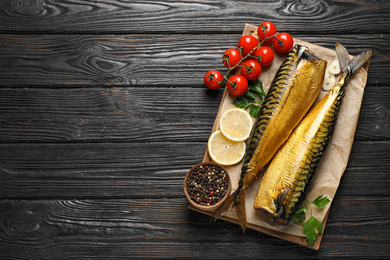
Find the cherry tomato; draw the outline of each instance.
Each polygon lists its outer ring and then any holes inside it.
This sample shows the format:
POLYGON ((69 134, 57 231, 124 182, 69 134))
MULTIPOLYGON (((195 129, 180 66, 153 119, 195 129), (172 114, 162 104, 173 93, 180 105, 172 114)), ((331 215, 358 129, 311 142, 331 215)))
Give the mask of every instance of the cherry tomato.
POLYGON ((241 50, 242 54, 243 58, 244 57, 253 51, 258 45, 258 41, 254 36, 250 35, 246 35, 241 37, 238 43, 239 50, 241 50))
POLYGON ((223 63, 225 66, 225 67, 229 68, 233 67, 241 61, 241 54, 238 49, 232 48, 225 51, 222 60, 223 58, 223 63))
POLYGON ((210 89, 217 89, 221 87, 220 82, 222 82, 223 78, 223 76, 220 72, 215 70, 211 70, 206 73, 204 77, 204 84, 210 89))
POLYGON ((292 48, 294 43, 293 38, 290 34, 286 33, 279 33, 273 40, 273 42, 275 50, 281 53, 285 53, 289 52, 292 48))
POLYGON ((271 22, 268 21, 261 23, 258 28, 258 36, 261 42, 262 41, 267 37, 268 39, 264 42, 272 42, 272 39, 274 38, 269 38, 277 33, 277 29, 275 25, 271 22), (265 28, 265 35, 263 29, 263 28, 265 28))
POLYGON ((244 76, 240 75, 233 75, 228 79, 227 88, 230 93, 235 96, 240 96, 244 94, 247 91, 248 87, 248 82, 246 78, 244 76))
POLYGON ((256 80, 260 75, 262 71, 262 69, 260 63, 256 60, 247 60, 242 64, 241 71, 242 76, 243 76, 248 80, 256 80))
POLYGON ((262 66, 266 66, 271 64, 274 58, 274 52, 270 47, 266 46, 260 46, 262 47, 258 48, 254 54, 254 56, 257 56, 260 61, 260 65, 262 66), (261 60, 260 58, 261 56, 261 60))

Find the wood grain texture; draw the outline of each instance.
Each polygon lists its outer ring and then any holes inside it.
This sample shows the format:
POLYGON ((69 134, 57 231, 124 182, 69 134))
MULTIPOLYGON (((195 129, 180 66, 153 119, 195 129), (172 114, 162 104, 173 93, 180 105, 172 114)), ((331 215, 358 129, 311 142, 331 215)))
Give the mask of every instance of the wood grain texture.
POLYGON ((340 0, 336 1, 315 0, 303 1, 271 1, 224 1, 220 0, 200 1, 120 1, 116 0, 96 1, 82 1, 22 0, 5 0, 0 2, 0 33, 12 33, 16 32, 25 33, 111 33, 191 33, 220 32, 240 33, 245 23, 258 24, 267 20, 274 21, 279 28, 284 31, 314 34, 319 32, 333 34, 345 34, 346 30, 355 33, 365 33, 369 31, 375 33, 388 33, 388 27, 390 7, 386 1, 366 0, 344 1, 340 0))
POLYGON ((339 196, 332 206, 321 250, 316 252, 306 248, 296 248, 293 244, 250 230, 243 234, 238 226, 222 221, 210 223, 208 216, 193 212, 186 208, 187 202, 185 198, 175 199, 155 199, 67 200, 44 200, 30 201, 0 200, 0 245, 3 249, 3 257, 30 259, 43 258, 57 259, 94 257, 98 254, 100 258, 116 258, 120 257, 131 258, 160 258, 167 255, 171 258, 191 258, 216 259, 223 252, 227 259, 237 259, 243 255, 249 258, 256 258, 260 255, 272 255, 274 259, 284 257, 288 254, 289 258, 336 257, 369 255, 378 258, 385 258, 390 256, 388 245, 390 238, 388 233, 384 231, 389 222, 389 218, 384 216, 390 212, 380 206, 390 202, 388 197, 381 200, 373 200, 372 198, 339 196))
MULTIPOLYGON (((193 143, 167 142, 168 143, 113 143, 63 144, 0 144, 0 187, 0 198, 53 198, 57 197, 66 198, 85 198, 118 197, 140 198, 183 197, 182 187, 185 175, 192 166, 202 161, 207 142, 193 143)), ((381 142, 355 142, 353 148, 347 170, 341 184, 346 186, 340 193, 350 196, 390 196, 389 185, 390 159, 388 155, 390 141, 381 142)))
POLYGON ((221 91, 211 93, 203 87, 194 89, 182 88, 128 88, 58 89, 0 89, 0 114, 0 120, 3 126, 0 130, 1 142, 95 142, 99 141, 108 142, 118 141, 123 142, 194 141, 202 140, 205 144, 211 131, 222 93, 221 91))
POLYGON ((390 6, 387 1, 372 0, 228 1, 217 0, 199 1, 56 0, 3 0, 0 6, 0 259, 131 259, 144 258, 249 259, 279 259, 287 257, 296 259, 361 258, 390 259, 389 215, 390 153, 389 42, 390 6), (332 49, 337 41, 343 43, 353 55, 370 48, 374 50, 358 125, 349 162, 332 205, 321 246, 318 252, 251 230, 243 234, 238 225, 222 221, 210 223, 208 216, 188 210, 182 186, 186 172, 202 159, 222 94, 222 90, 214 92, 207 91, 203 85, 203 74, 210 69, 227 71, 221 62, 222 53, 228 48, 235 47, 246 22, 256 25, 265 20, 273 21, 279 30, 291 33, 294 37, 332 49))
POLYGON ((366 86, 365 93, 363 98, 359 120, 356 131, 355 139, 360 140, 389 140, 390 136, 390 95, 390 87, 388 86, 382 88, 375 86, 366 86), (389 101, 381 102, 377 102, 381 99, 379 95, 389 101))
POLYGON ((182 186, 186 172, 194 165, 201 162, 207 143, 168 143, 103 143, 77 144, 48 144, 40 145, 34 144, 0 145, 1 155, 1 184, 0 197, 74 197, 117 197, 121 196, 137 198, 148 197, 177 197, 183 194, 182 186))
MULTIPOLYGON (((202 86, 204 73, 212 69, 227 72, 221 61, 223 53, 227 48, 236 47, 241 35, 220 35, 204 34, 202 35, 67 35, 0 35, 0 86, 7 87, 67 87, 117 86, 148 87, 152 86, 191 87, 202 86)), ((388 86, 390 66, 388 62, 390 47, 387 43, 390 39, 390 34, 376 35, 354 35, 335 36, 321 35, 314 36, 294 35, 294 37, 333 49, 337 41, 343 43, 351 54, 356 55, 364 50, 371 49, 375 50, 368 76, 368 84, 384 85, 388 86)))
MULTIPOLYGON (((63 142, 157 142, 163 141, 200 142, 206 143, 211 131, 223 90, 213 91, 208 91, 203 85, 196 88, 179 87, 175 88, 159 88, 155 87, 143 88, 83 88, 61 89, 35 88, 28 89, 14 88, 4 88, 0 90, 0 141, 5 143, 32 142, 58 143, 63 142)), ((390 92, 386 92, 388 87, 368 86, 365 94, 355 138, 357 140, 385 140, 390 138, 390 92)))

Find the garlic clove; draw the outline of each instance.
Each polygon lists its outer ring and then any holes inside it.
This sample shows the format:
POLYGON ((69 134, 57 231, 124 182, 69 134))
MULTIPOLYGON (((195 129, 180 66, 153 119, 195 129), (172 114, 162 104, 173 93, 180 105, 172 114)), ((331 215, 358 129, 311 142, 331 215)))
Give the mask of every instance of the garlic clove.
POLYGON ((330 65, 328 68, 329 73, 334 74, 332 75, 336 75, 340 73, 341 71, 340 67, 339 62, 338 60, 334 60, 330 65))
POLYGON ((335 76, 327 71, 325 74, 322 89, 327 91, 331 89, 335 84, 336 80, 335 76))

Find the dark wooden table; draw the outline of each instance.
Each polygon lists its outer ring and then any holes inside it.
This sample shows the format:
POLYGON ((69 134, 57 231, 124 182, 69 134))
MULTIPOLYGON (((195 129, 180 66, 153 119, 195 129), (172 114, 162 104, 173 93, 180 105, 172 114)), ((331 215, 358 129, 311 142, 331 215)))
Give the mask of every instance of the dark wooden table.
POLYGON ((390 5, 388 1, 318 1, 314 0, 286 1, 107 1, 3 0, 0 4, 0 259, 129 258, 197 258, 208 259, 348 257, 355 258, 390 258, 390 189, 390 87, 390 28, 390 5), (371 47, 375 51, 369 71, 367 84, 350 160, 331 208, 320 250, 316 251, 251 230, 243 234, 237 225, 223 221, 209 223, 209 217, 188 209, 182 186, 186 172, 202 159, 223 91, 209 92, 203 85, 203 74, 210 69, 224 70, 220 58, 225 49, 235 46, 246 23, 257 25, 266 20, 274 21, 280 31, 288 32, 297 38, 330 48, 339 40, 353 55, 371 47))

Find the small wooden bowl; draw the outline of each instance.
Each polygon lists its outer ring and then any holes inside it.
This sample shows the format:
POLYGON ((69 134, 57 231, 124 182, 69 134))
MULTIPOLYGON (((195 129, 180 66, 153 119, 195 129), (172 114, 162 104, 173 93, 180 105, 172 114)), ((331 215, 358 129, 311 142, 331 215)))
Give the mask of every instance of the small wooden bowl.
POLYGON ((210 161, 211 162, 203 162, 198 164, 191 168, 189 172, 187 174, 184 181, 184 191, 187 198, 191 204, 193 206, 198 209, 206 211, 214 211, 227 199, 231 192, 231 187, 232 187, 231 183, 231 179, 227 170, 222 166, 214 162, 210 161), (220 201, 215 204, 209 206, 205 205, 201 205, 197 203, 191 199, 187 189, 187 181, 190 175, 197 167, 202 166, 206 166, 204 165, 216 166, 222 169, 226 174, 228 181, 228 185, 227 190, 225 195, 220 201))

